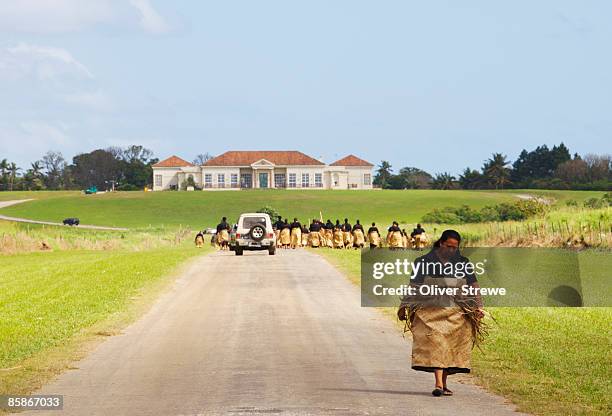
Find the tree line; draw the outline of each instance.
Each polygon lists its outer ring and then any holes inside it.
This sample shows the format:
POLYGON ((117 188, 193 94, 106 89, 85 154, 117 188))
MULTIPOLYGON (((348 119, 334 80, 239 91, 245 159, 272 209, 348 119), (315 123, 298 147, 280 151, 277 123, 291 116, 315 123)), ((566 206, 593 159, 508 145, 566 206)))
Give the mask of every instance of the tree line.
MULTIPOLYGON (((94 186, 100 190, 142 190, 146 186, 151 187, 153 173, 152 166, 159 161, 151 150, 139 145, 131 145, 124 148, 118 147, 109 147, 105 149, 97 149, 87 153, 82 153, 74 156, 71 164, 66 161, 61 152, 49 151, 38 160, 30 164, 29 168, 23 169, 5 158, 0 159, 0 191, 35 190, 83 190, 94 186)), ((197 165, 201 165, 213 157, 208 152, 196 156, 192 162, 197 165)))
POLYGON ((5 159, 0 160, 0 190, 8 191, 19 190, 60 190, 83 189, 94 186, 101 190, 114 188, 121 190, 141 190, 152 182, 152 165, 159 161, 153 157, 153 151, 138 145, 132 145, 124 148, 114 147, 99 149, 74 156, 71 164, 66 161, 61 152, 49 151, 43 155, 41 159, 34 162, 26 169, 19 168, 14 162, 9 162, 5 159))
POLYGON ((588 154, 582 157, 576 153, 572 156, 568 148, 562 143, 551 148, 543 144, 530 151, 523 149, 514 163, 501 153, 493 153, 491 157, 485 161, 479 170, 466 167, 458 177, 446 172, 437 173, 433 175, 416 167, 402 167, 396 175, 389 162, 383 160, 378 166, 373 183, 385 189, 495 189, 516 188, 598 190, 612 190, 612 158, 609 154, 603 155, 588 154))

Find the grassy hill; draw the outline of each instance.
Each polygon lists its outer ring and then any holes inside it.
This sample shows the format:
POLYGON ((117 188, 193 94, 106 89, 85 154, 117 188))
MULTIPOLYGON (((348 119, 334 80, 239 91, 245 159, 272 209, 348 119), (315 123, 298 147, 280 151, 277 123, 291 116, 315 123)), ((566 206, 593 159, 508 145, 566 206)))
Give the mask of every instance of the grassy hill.
POLYGON ((321 211, 324 218, 339 219, 348 218, 352 221, 358 218, 364 223, 375 221, 381 224, 388 224, 394 220, 404 223, 417 223, 424 214, 437 207, 454 206, 466 204, 474 208, 517 200, 517 194, 537 194, 560 201, 571 199, 582 200, 594 196, 600 196, 602 192, 560 191, 477 191, 457 190, 449 191, 427 190, 392 191, 326 191, 250 190, 244 191, 210 192, 120 192, 109 194, 86 195, 76 192, 28 192, 0 193, 0 200, 34 198, 34 201, 2 209, 1 214, 42 220, 59 221, 67 217, 79 217, 82 224, 90 224, 136 228, 185 225, 196 229, 216 225, 221 216, 227 216, 232 222, 243 212, 254 211, 264 206, 271 206, 290 219, 295 216, 303 221, 309 218, 318 217, 321 211))

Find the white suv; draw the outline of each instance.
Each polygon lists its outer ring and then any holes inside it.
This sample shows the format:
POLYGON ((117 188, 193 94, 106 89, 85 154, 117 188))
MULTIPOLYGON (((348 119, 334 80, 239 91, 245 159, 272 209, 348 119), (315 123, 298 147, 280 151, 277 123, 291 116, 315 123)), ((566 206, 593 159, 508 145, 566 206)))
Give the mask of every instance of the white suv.
POLYGON ((270 255, 275 255, 276 240, 269 215, 264 213, 246 213, 240 215, 235 231, 235 241, 232 241, 232 248, 236 255, 242 255, 244 250, 268 250, 270 255))

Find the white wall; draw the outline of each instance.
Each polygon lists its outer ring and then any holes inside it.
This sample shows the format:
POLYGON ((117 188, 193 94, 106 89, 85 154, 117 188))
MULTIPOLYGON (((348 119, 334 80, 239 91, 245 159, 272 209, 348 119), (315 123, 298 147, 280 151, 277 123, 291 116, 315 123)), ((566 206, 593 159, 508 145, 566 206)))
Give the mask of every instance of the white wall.
POLYGON ((153 190, 156 191, 166 190, 170 189, 170 185, 178 185, 178 173, 180 170, 180 168, 153 168, 153 190), (156 175, 162 175, 162 183, 161 187, 157 186, 155 180, 156 175))
POLYGON ((371 183, 373 179, 372 168, 368 167, 358 167, 350 166, 345 168, 348 172, 348 189, 372 189, 372 185, 371 183), (364 174, 370 174, 370 185, 364 185, 364 174), (357 187, 353 187, 354 184, 357 187))

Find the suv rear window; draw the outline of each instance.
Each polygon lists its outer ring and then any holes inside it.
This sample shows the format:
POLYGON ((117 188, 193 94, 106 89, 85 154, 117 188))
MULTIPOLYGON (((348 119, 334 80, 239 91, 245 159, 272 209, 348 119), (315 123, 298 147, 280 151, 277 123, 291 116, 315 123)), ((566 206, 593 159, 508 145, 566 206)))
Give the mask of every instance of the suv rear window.
POLYGON ((256 225, 262 225, 265 229, 266 225, 266 218, 264 217, 244 217, 243 220, 242 228, 247 229, 249 229, 256 225))

